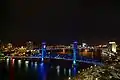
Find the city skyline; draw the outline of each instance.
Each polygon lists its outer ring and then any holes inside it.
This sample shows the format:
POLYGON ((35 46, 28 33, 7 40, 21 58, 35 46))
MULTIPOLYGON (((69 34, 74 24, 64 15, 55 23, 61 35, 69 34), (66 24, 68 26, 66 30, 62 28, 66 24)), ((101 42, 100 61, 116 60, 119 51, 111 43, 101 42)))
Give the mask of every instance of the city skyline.
POLYGON ((109 80, 120 80, 120 38, 119 34, 120 34, 119 28, 120 24, 120 6, 119 2, 107 0, 107 1, 103 0, 97 1, 99 0, 7 0, 2 0, 1 5, 0 26, 0 75, 0 80, 58 80, 109 80))
POLYGON ((6 45, 10 43, 11 43, 15 46, 23 46, 28 45, 25 43, 32 42, 35 46, 39 46, 43 43, 41 42, 46 42, 48 46, 49 45, 55 45, 53 46, 58 45, 68 45, 73 44, 74 41, 77 41, 79 45, 82 45, 84 43, 90 45, 106 45, 110 42, 116 42, 119 46, 120 42, 116 40, 110 40, 100 41, 102 40, 97 41, 93 42, 95 41, 83 40, 73 40, 69 41, 71 40, 65 41, 56 41, 52 42, 54 41, 51 42, 46 40, 47 41, 43 40, 45 41, 31 41, 33 40, 24 41, 26 40, 22 41, 14 41, 16 40, 11 41, 13 40, 3 41, 1 39, 0 44, 2 45, 6 45))

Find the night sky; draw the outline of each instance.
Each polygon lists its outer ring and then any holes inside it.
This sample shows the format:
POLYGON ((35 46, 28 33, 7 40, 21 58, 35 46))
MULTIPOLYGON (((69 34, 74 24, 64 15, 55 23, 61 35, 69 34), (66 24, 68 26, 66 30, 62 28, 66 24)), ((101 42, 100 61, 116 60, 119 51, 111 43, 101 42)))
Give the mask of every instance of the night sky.
POLYGON ((110 0, 98 0, 49 0, 6 0, 8 1, 2 0, 2 4, 1 1, 0 4, 2 5, 1 16, 0 14, 1 19, 0 28, 0 39, 3 41, 21 42, 24 42, 30 40, 37 42, 39 42, 43 40, 45 40, 50 43, 63 43, 70 42, 74 40, 91 42, 95 43, 99 42, 103 42, 109 40, 115 40, 119 41, 120 31, 119 26, 120 28, 120 9, 119 2, 110 2, 110 0))

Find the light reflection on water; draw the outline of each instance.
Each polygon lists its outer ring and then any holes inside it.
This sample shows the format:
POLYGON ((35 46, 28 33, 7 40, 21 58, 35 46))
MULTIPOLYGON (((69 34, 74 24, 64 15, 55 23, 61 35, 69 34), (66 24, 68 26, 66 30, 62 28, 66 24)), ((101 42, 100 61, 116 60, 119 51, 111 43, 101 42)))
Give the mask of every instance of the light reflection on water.
POLYGON ((21 68, 21 60, 18 60, 18 67, 21 68))
POLYGON ((12 66, 14 66, 15 60, 16 59, 12 59, 12 66))
POLYGON ((58 64, 57 68, 56 66, 57 72, 58 77, 60 74, 60 66, 58 64))
POLYGON ((36 61, 34 65, 36 71, 37 68, 37 63, 36 61))
POLYGON ((73 70, 73 75, 74 77, 77 73, 76 67, 74 67, 73 70))
POLYGON ((64 75, 66 75, 66 68, 64 68, 64 75))
MULTIPOLYGON (((28 73, 33 74, 31 75, 36 75, 37 79, 34 80, 47 80, 48 76, 50 76, 50 79, 48 80, 60 80, 59 78, 63 77, 70 78, 71 78, 71 77, 76 75, 78 71, 77 72, 77 67, 72 67, 72 65, 69 67, 65 67, 64 65, 64 67, 59 64, 60 65, 49 64, 48 62, 44 63, 32 61, 26 60, 19 60, 15 59, 9 60, 11 59, 6 59, 6 63, 8 67, 9 65, 10 69, 10 71, 13 73, 11 74, 16 74, 16 71, 15 70, 18 69, 20 73, 20 74, 16 76, 19 76, 19 75, 24 73, 25 74, 20 76, 25 76, 30 74, 28 73), (25 71, 25 72, 22 71, 26 70, 25 71), (13 72, 14 69, 14 73, 13 72), (16 66, 16 69, 15 68, 16 66), (55 77, 57 78, 54 78, 55 77)), ((21 79, 24 80, 26 79, 21 79)), ((34 77, 36 76, 32 76, 34 77)))
POLYGON ((15 59, 11 59, 10 62, 11 60, 11 65, 9 65, 10 67, 10 80, 14 80, 14 67, 15 59))
POLYGON ((46 65, 42 62, 39 67, 38 70, 38 80, 46 80, 46 65))
POLYGON ((25 61, 25 69, 27 72, 28 68, 29 61, 25 61))
POLYGON ((71 76, 71 69, 69 69, 69 76, 71 76))
POLYGON ((6 59, 7 67, 9 66, 9 60, 10 62, 9 58, 6 59))

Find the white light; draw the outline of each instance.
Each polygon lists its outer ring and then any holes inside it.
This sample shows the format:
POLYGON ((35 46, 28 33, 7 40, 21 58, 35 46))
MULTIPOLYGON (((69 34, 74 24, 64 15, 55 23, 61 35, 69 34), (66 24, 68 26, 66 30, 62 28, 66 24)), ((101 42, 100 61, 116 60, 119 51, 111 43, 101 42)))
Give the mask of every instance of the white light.
POLYGON ((18 66, 21 67, 21 60, 18 60, 18 66))
POLYGON ((37 62, 35 62, 35 70, 37 67, 37 62))
POLYGON ((42 60, 43 61, 44 61, 43 57, 42 60))
POLYGON ((7 66, 9 66, 9 58, 7 58, 7 66))
POLYGON ((25 61, 26 71, 28 69, 28 65, 29 61, 25 61))
POLYGON ((59 77, 60 70, 60 66, 57 66, 57 73, 59 77))
POLYGON ((43 48, 46 48, 46 45, 43 45, 43 48))
POLYGON ((26 64, 30 63, 28 62, 30 61, 25 61, 26 64))
POLYGON ((69 76, 71 76, 71 69, 69 69, 69 76))
POLYGON ((98 78, 94 79, 97 80, 98 80, 98 78))
POLYGON ((50 52, 47 53, 50 54, 50 52))
POLYGON ((115 42, 109 42, 109 44, 115 44, 115 42))
POLYGON ((92 66, 89 68, 94 68, 92 66))
POLYGON ((115 42, 110 42, 108 43, 112 45, 112 51, 115 52, 116 52, 116 48, 117 46, 115 42))
POLYGON ((86 47, 86 43, 82 43, 82 47, 86 47))
POLYGON ((18 60, 18 63, 21 63, 21 60, 18 60))
POLYGON ((26 65, 26 70, 28 68, 28 64, 24 64, 26 65))
POLYGON ((77 72, 80 73, 80 71, 77 72))
POLYGON ((55 68, 59 69, 61 67, 59 65, 55 68))
POLYGON ((7 61, 9 61, 9 58, 7 58, 7 61))
POLYGON ((109 78, 112 78, 112 76, 109 76, 109 78))
POLYGON ((64 75, 66 75, 66 69, 64 67, 64 75))
POLYGON ((70 80, 71 78, 72 77, 67 78, 70 80))

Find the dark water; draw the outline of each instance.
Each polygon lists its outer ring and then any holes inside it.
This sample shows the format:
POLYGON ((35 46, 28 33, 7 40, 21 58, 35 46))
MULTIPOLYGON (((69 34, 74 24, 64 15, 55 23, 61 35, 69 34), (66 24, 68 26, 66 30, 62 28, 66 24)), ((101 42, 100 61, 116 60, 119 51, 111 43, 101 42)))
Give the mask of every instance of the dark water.
POLYGON ((91 65, 89 65, 84 63, 78 63, 76 67, 73 67, 72 65, 72 61, 56 60, 47 60, 43 63, 38 60, 22 60, 16 59, 8 60, 10 59, 6 59, 1 61, 0 62, 0 80, 63 80, 67 78, 69 78, 75 76, 78 72, 78 70, 80 70, 84 68, 86 68, 91 65))

